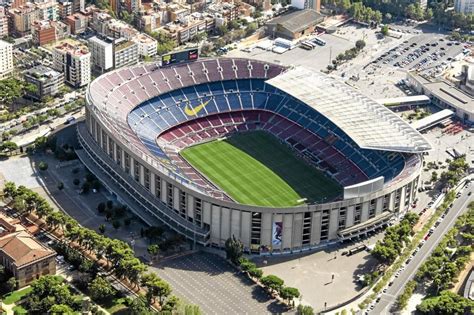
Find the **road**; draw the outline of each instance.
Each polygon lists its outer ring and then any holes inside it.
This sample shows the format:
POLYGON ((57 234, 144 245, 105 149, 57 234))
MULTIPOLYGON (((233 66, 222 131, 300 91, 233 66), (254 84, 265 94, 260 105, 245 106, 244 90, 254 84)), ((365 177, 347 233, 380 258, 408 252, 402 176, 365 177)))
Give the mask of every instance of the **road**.
POLYGON ((466 189, 464 189, 461 196, 455 200, 452 207, 449 211, 446 216, 436 228, 431 236, 421 248, 408 265, 406 265, 405 270, 401 272, 399 277, 394 279, 392 285, 388 288, 387 292, 382 294, 380 301, 376 304, 374 309, 368 313, 373 314, 390 314, 390 308, 396 300, 397 296, 401 294, 406 284, 412 279, 423 262, 427 259, 449 229, 453 226, 458 216, 462 214, 467 208, 468 203, 474 199, 474 195, 468 196, 468 192, 474 192, 473 185, 466 189))

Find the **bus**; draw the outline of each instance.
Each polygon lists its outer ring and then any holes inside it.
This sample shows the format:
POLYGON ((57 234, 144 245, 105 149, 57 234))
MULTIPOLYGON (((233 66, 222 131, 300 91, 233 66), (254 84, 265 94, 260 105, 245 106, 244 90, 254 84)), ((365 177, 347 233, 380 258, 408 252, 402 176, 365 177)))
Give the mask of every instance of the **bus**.
POLYGON ((300 43, 300 47, 307 50, 313 50, 315 47, 316 46, 312 43, 308 41, 303 41, 305 42, 300 43))
POLYGON ((326 42, 322 39, 318 37, 317 37, 315 38, 314 38, 313 42, 314 42, 319 45, 321 46, 325 46, 326 44, 326 42))

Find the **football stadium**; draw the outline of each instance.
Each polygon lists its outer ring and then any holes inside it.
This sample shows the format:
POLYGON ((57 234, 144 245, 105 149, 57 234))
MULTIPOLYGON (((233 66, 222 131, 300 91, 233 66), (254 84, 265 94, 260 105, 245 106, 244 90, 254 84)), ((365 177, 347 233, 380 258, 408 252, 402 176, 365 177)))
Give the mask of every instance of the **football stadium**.
POLYGON ((351 239, 386 226, 392 217, 404 212, 415 202, 423 154, 432 147, 418 132, 391 111, 335 78, 302 67, 286 66, 248 59, 219 58, 199 60, 162 67, 148 63, 120 69, 102 75, 89 85, 87 94, 86 121, 78 124, 78 137, 82 148, 76 152, 82 161, 120 201, 126 203, 134 213, 148 224, 162 223, 193 241, 206 246, 222 247, 229 237, 234 236, 242 241, 247 251, 257 253, 287 253, 314 248, 330 242, 351 239))

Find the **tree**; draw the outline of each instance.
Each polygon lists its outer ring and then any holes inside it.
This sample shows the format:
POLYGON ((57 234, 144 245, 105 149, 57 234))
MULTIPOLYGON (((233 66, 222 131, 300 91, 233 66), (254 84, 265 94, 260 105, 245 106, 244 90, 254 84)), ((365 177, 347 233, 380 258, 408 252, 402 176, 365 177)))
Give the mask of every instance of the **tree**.
POLYGON ((387 36, 389 32, 389 30, 388 25, 383 25, 381 28, 381 33, 385 36, 387 36))
POLYGON ((46 162, 42 161, 40 163, 39 161, 38 168, 42 171, 44 171, 48 169, 48 164, 46 162))
POLYGON ((263 271, 261 269, 257 268, 252 268, 248 270, 249 275, 254 278, 259 279, 263 276, 263 271))
POLYGON ((308 305, 299 304, 297 308, 297 314, 300 315, 314 315, 314 311, 312 307, 308 305))
POLYGON ((436 296, 424 299, 422 303, 417 306, 417 310, 423 314, 470 314, 474 308, 474 302, 459 295, 455 293, 448 291, 442 291, 439 296, 436 296))
POLYGON ((130 315, 149 315, 153 314, 150 310, 147 301, 145 297, 140 295, 131 302, 128 309, 130 315))
POLYGON ((160 32, 154 32, 150 34, 150 35, 156 39, 158 43, 157 47, 157 51, 158 55, 162 55, 174 49, 176 45, 176 42, 170 36, 170 35, 162 31, 158 31, 160 32))
POLYGON ((76 186, 78 186, 80 184, 80 180, 76 178, 73 180, 73 184, 76 186))
POLYGON ((73 306, 73 296, 72 296, 68 286, 64 283, 62 278, 56 276, 48 275, 47 276, 43 276, 31 284, 32 291, 27 296, 25 304, 31 313, 40 314, 44 314, 48 312, 54 304, 64 304, 69 306, 73 306))
POLYGON ((300 295, 300 293, 298 289, 291 287, 285 287, 281 289, 280 296, 284 299, 285 299, 290 303, 294 298, 298 298, 300 295))
POLYGON ((112 223, 113 228, 117 230, 120 228, 121 224, 119 220, 113 220, 112 223))
POLYGON ((357 40, 355 46, 358 50, 362 50, 366 45, 366 44, 364 40, 357 40))
POLYGON ((97 277, 93 280, 92 280, 88 287, 89 292, 92 299, 96 301, 103 301, 113 297, 116 293, 115 289, 111 286, 110 282, 102 277, 97 277))
POLYGON ((264 277, 260 280, 263 285, 268 288, 271 292, 275 291, 279 293, 281 290, 284 284, 284 280, 274 275, 269 275, 264 277))
POLYGON ((63 182, 59 182, 57 185, 58 190, 63 190, 64 186, 63 182))
POLYGON ((106 207, 105 203, 102 202, 98 204, 97 209, 100 214, 101 214, 105 211, 105 207, 106 207))
POLYGON ((99 232, 102 234, 104 234, 106 229, 104 224, 101 224, 99 227, 99 232))
POLYGON ((6 141, 1 144, 0 145, 0 151, 6 152, 10 152, 15 150, 18 149, 18 145, 14 142, 10 141, 6 141))
POLYGON ((226 258, 231 260, 232 262, 236 264, 238 263, 238 259, 242 256, 243 252, 243 244, 240 240, 236 239, 234 235, 232 235, 232 237, 226 240, 225 244, 226 258))
POLYGON ((74 313, 73 309, 69 306, 65 304, 53 304, 49 311, 49 314, 58 315, 68 314, 72 314, 74 313))
POLYGON ((438 179, 438 173, 435 171, 433 171, 431 175, 432 175, 431 178, 431 182, 436 182, 438 179))
POLYGON ((8 279, 6 283, 6 288, 8 292, 12 292, 13 291, 17 288, 17 282, 15 277, 12 277, 8 279))
POLYGON ((110 210, 113 209, 113 201, 111 200, 107 200, 106 205, 108 210, 109 208, 110 210))
POLYGON ((147 288, 147 298, 149 303, 153 303, 158 296, 160 304, 163 304, 163 298, 168 297, 171 293, 171 288, 169 284, 160 278, 154 273, 151 272, 143 275, 141 280, 142 284, 147 288))
POLYGON ((152 260, 155 260, 157 255, 159 251, 159 246, 156 244, 151 244, 153 245, 149 245, 147 249, 148 253, 152 256, 152 260))

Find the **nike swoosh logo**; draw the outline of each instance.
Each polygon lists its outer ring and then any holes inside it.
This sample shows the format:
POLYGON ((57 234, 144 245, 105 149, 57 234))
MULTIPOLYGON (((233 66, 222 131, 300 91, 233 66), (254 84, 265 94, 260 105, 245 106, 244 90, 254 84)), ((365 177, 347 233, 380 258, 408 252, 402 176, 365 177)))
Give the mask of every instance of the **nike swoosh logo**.
POLYGON ((185 111, 186 115, 191 116, 195 116, 211 101, 209 100, 203 103, 202 103, 194 108, 189 108, 189 104, 187 104, 184 111, 185 111))

